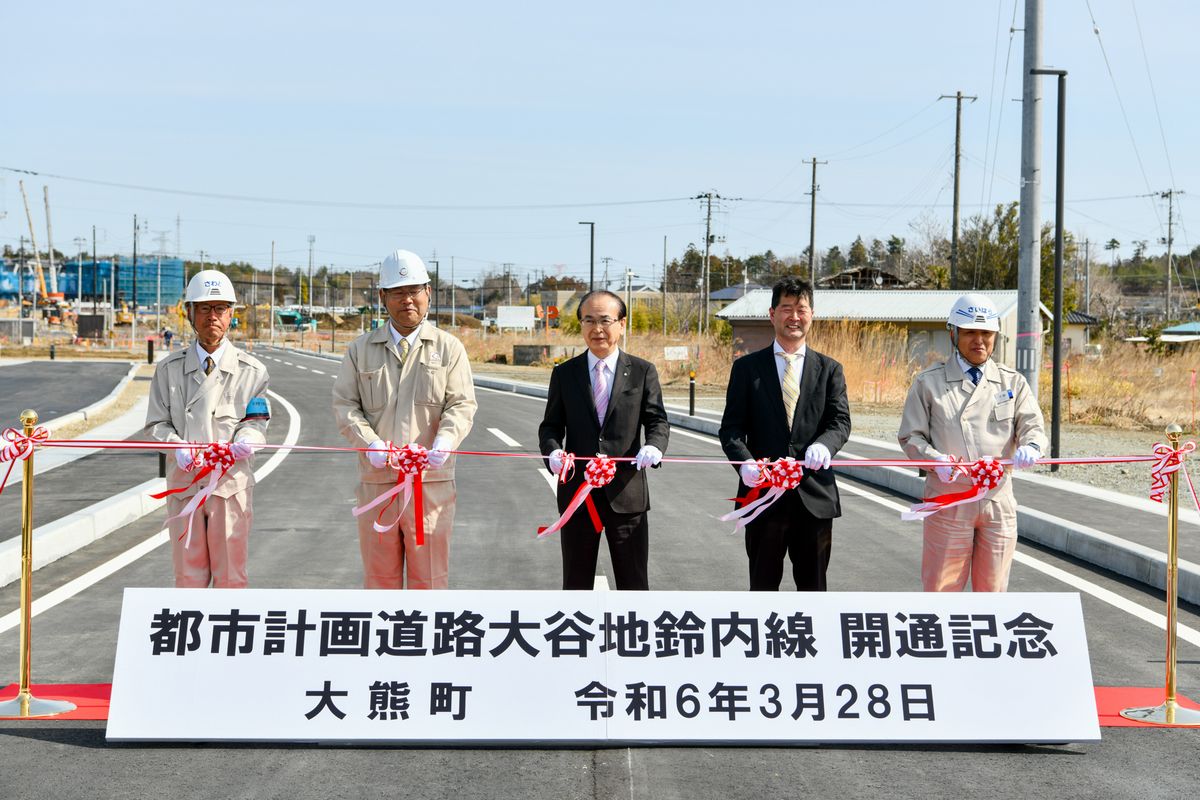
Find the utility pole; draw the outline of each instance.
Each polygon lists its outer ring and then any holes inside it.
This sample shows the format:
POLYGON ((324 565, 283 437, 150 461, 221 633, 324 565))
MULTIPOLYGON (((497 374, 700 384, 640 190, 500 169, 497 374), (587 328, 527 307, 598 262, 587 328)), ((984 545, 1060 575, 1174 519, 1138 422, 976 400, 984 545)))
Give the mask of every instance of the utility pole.
POLYGON ((271 241, 271 282, 270 305, 270 342, 273 347, 274 342, 275 322, 275 271, 276 267, 275 250, 275 240, 271 241))
POLYGON ((812 169, 810 215, 810 240, 809 255, 810 281, 815 291, 817 279, 815 249, 815 201, 819 187, 816 180, 818 164, 828 164, 828 161, 818 161, 815 156, 811 159, 802 161, 805 163, 812 163, 812 169))
POLYGON ((629 319, 626 328, 626 344, 630 341, 633 331, 633 312, 631 290, 632 278, 635 277, 631 267, 627 267, 625 271, 625 280, 626 298, 625 302, 629 319))
POLYGON ((309 246, 308 267, 309 319, 313 318, 313 263, 314 257, 313 250, 315 239, 315 235, 308 235, 308 242, 309 246))
POLYGON ((663 260, 662 297, 662 332, 665 337, 667 331, 667 292, 668 288, 667 281, 667 235, 663 236, 663 260))
POLYGON ((955 149, 954 166, 953 211, 950 274, 950 286, 951 290, 957 289, 957 282, 959 251, 960 170, 961 152, 961 120, 962 100, 967 99, 973 102, 977 100, 977 96, 964 96, 960 90, 954 95, 942 95, 938 99, 956 99, 955 149))
POLYGON ((604 263, 604 277, 603 288, 608 291, 609 285, 609 265, 612 260, 612 257, 604 257, 601 259, 604 263))
POLYGON ((57 267, 55 263, 54 250, 52 242, 52 233, 48 186, 44 186, 44 199, 46 215, 48 253, 49 287, 49 293, 54 294, 58 292, 57 267))
POLYGON ((1026 380, 1036 399, 1038 390, 1042 344, 1042 323, 1040 312, 1041 262, 1040 219, 1042 98, 1039 78, 1031 72, 1042 64, 1042 36, 1043 14, 1042 0, 1025 0, 1024 32, 1021 159, 1019 210, 1018 297, 1018 328, 1016 344, 1016 368, 1026 380))
POLYGON ((1084 277, 1084 314, 1090 314, 1090 240, 1085 238, 1084 245, 1085 266, 1084 277))
POLYGON ((133 221, 132 291, 132 295, 131 350, 135 347, 137 328, 137 314, 138 306, 137 281, 138 263, 137 259, 138 227, 137 216, 135 213, 133 221))
POLYGON ((84 248, 87 240, 83 237, 76 237, 73 241, 77 248, 78 253, 77 272, 77 301, 80 315, 84 309, 82 305, 83 299, 82 264, 84 248))
POLYGON ((451 270, 450 274, 451 282, 451 326, 456 328, 456 301, 455 278, 455 258, 452 254, 451 259, 451 270))
POLYGON ((440 314, 440 264, 434 251, 434 257, 430 259, 434 267, 433 294, 434 311, 433 320, 435 327, 438 325, 438 318, 440 314))
POLYGON ((23 275, 25 264, 25 236, 19 237, 19 256, 17 270, 18 315, 18 323, 17 340, 18 344, 23 344, 23 335, 22 322, 24 314, 23 305, 23 275))
POLYGON ((700 290, 701 294, 701 318, 698 325, 698 332, 701 336, 706 331, 709 312, 709 271, 710 249, 713 239, 711 231, 712 210, 713 200, 720 200, 722 196, 712 191, 695 196, 694 199, 704 200, 706 204, 706 227, 704 245, 704 260, 702 265, 700 290))
POLYGON ((505 272, 505 276, 507 292, 507 305, 512 306, 512 286, 511 269, 514 264, 505 262, 503 265, 505 272))
POLYGON ((98 265, 96 252, 96 226, 92 225, 92 247, 93 281, 93 312, 94 316, 98 312, 97 305, 97 296, 99 293, 96 285, 98 277, 98 265))
POLYGON ((1170 320, 1173 312, 1172 301, 1173 241, 1173 198, 1175 194, 1184 194, 1182 190, 1171 189, 1161 193, 1160 197, 1168 199, 1168 230, 1165 242, 1167 248, 1166 263, 1167 291, 1166 289, 1165 323, 1170 320))

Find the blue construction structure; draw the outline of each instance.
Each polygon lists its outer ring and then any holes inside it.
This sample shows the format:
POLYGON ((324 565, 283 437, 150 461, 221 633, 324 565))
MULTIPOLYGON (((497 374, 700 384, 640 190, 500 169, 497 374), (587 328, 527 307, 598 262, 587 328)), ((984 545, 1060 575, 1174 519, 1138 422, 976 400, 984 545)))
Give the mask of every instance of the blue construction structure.
MULTIPOLYGON (((94 261, 86 258, 81 262, 77 259, 57 264, 58 289, 69 302, 80 298, 80 277, 82 277, 82 300, 102 299, 115 270, 117 300, 133 303, 133 258, 118 257, 94 261)), ((137 265, 137 306, 152 307, 159 298, 159 280, 161 276, 161 301, 164 306, 173 305, 182 298, 185 286, 185 263, 180 259, 152 255, 139 257, 137 265)), ((0 299, 16 299, 17 293, 16 263, 0 261, 0 299)), ((23 295, 30 299, 38 288, 31 263, 27 261, 22 282, 23 295)))

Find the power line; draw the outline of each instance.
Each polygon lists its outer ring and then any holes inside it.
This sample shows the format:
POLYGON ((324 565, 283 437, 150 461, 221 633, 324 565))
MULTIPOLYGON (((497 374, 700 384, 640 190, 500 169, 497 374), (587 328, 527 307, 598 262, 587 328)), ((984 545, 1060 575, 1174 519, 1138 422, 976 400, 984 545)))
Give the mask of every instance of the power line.
POLYGON ((277 205, 362 209, 368 210, 451 211, 539 210, 556 209, 607 207, 658 204, 686 201, 693 198, 685 197, 655 199, 561 203, 466 205, 409 204, 364 203, 358 202, 296 199, 197 191, 109 181, 42 172, 26 169, 0 166, 0 170, 16 173, 94 185, 173 195, 277 205))

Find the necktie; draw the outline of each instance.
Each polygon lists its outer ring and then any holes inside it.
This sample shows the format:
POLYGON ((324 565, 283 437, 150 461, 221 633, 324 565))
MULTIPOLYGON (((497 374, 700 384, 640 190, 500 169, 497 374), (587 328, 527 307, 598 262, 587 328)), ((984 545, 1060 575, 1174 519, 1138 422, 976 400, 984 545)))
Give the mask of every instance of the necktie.
POLYGON ((968 373, 974 383, 978 384, 980 380, 982 375, 981 370, 977 367, 973 366, 968 369, 968 373))
POLYGON ((204 372, 206 376, 210 375, 215 367, 215 363, 211 356, 207 356, 205 359, 204 368, 204 372))
POLYGON ((402 338, 399 343, 399 349, 401 364, 403 365, 405 362, 409 353, 410 347, 408 339, 402 338))
POLYGON ((603 425, 607 408, 608 396, 607 365, 602 361, 598 361, 595 369, 596 375, 593 385, 593 396, 599 424, 603 425))
POLYGON ((792 423, 798 399, 800 360, 800 354, 779 353, 787 362, 782 381, 782 395, 789 427, 792 423))

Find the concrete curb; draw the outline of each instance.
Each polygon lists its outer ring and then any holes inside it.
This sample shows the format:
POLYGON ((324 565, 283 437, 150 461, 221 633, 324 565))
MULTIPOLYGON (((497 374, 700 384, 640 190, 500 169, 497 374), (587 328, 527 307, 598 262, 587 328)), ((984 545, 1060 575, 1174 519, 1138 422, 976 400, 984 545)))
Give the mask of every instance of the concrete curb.
MULTIPOLYGON (((1166 554, 1120 538, 1096 529, 1037 510, 1018 506, 1018 537, 1160 590, 1166 589, 1166 554)), ((915 500, 923 498, 924 481, 915 470, 895 467, 837 467, 837 472, 915 500)), ((1200 605, 1200 565, 1182 559, 1178 565, 1178 592, 1180 600, 1200 605)), ((536 397, 546 397, 548 387, 476 375, 474 381, 477 386, 536 397)), ((719 432, 720 423, 673 410, 668 406, 668 419, 673 426, 715 436, 719 432)), ((843 451, 838 458, 857 458, 843 451)), ((876 443, 887 448, 888 443, 876 443)))
POLYGON ((113 404, 127 385, 131 382, 141 363, 131 362, 129 370, 110 393, 100 400, 80 410, 63 415, 52 420, 40 423, 40 426, 45 427, 52 432, 64 426, 87 420, 91 417, 101 413, 113 404))
MULTIPOLYGON (((150 493, 163 491, 166 487, 165 479, 155 478, 34 529, 33 536, 34 571, 53 562, 162 507, 166 501, 149 498, 150 493)), ((0 587, 21 579, 21 537, 17 536, 0 543, 0 587)))

